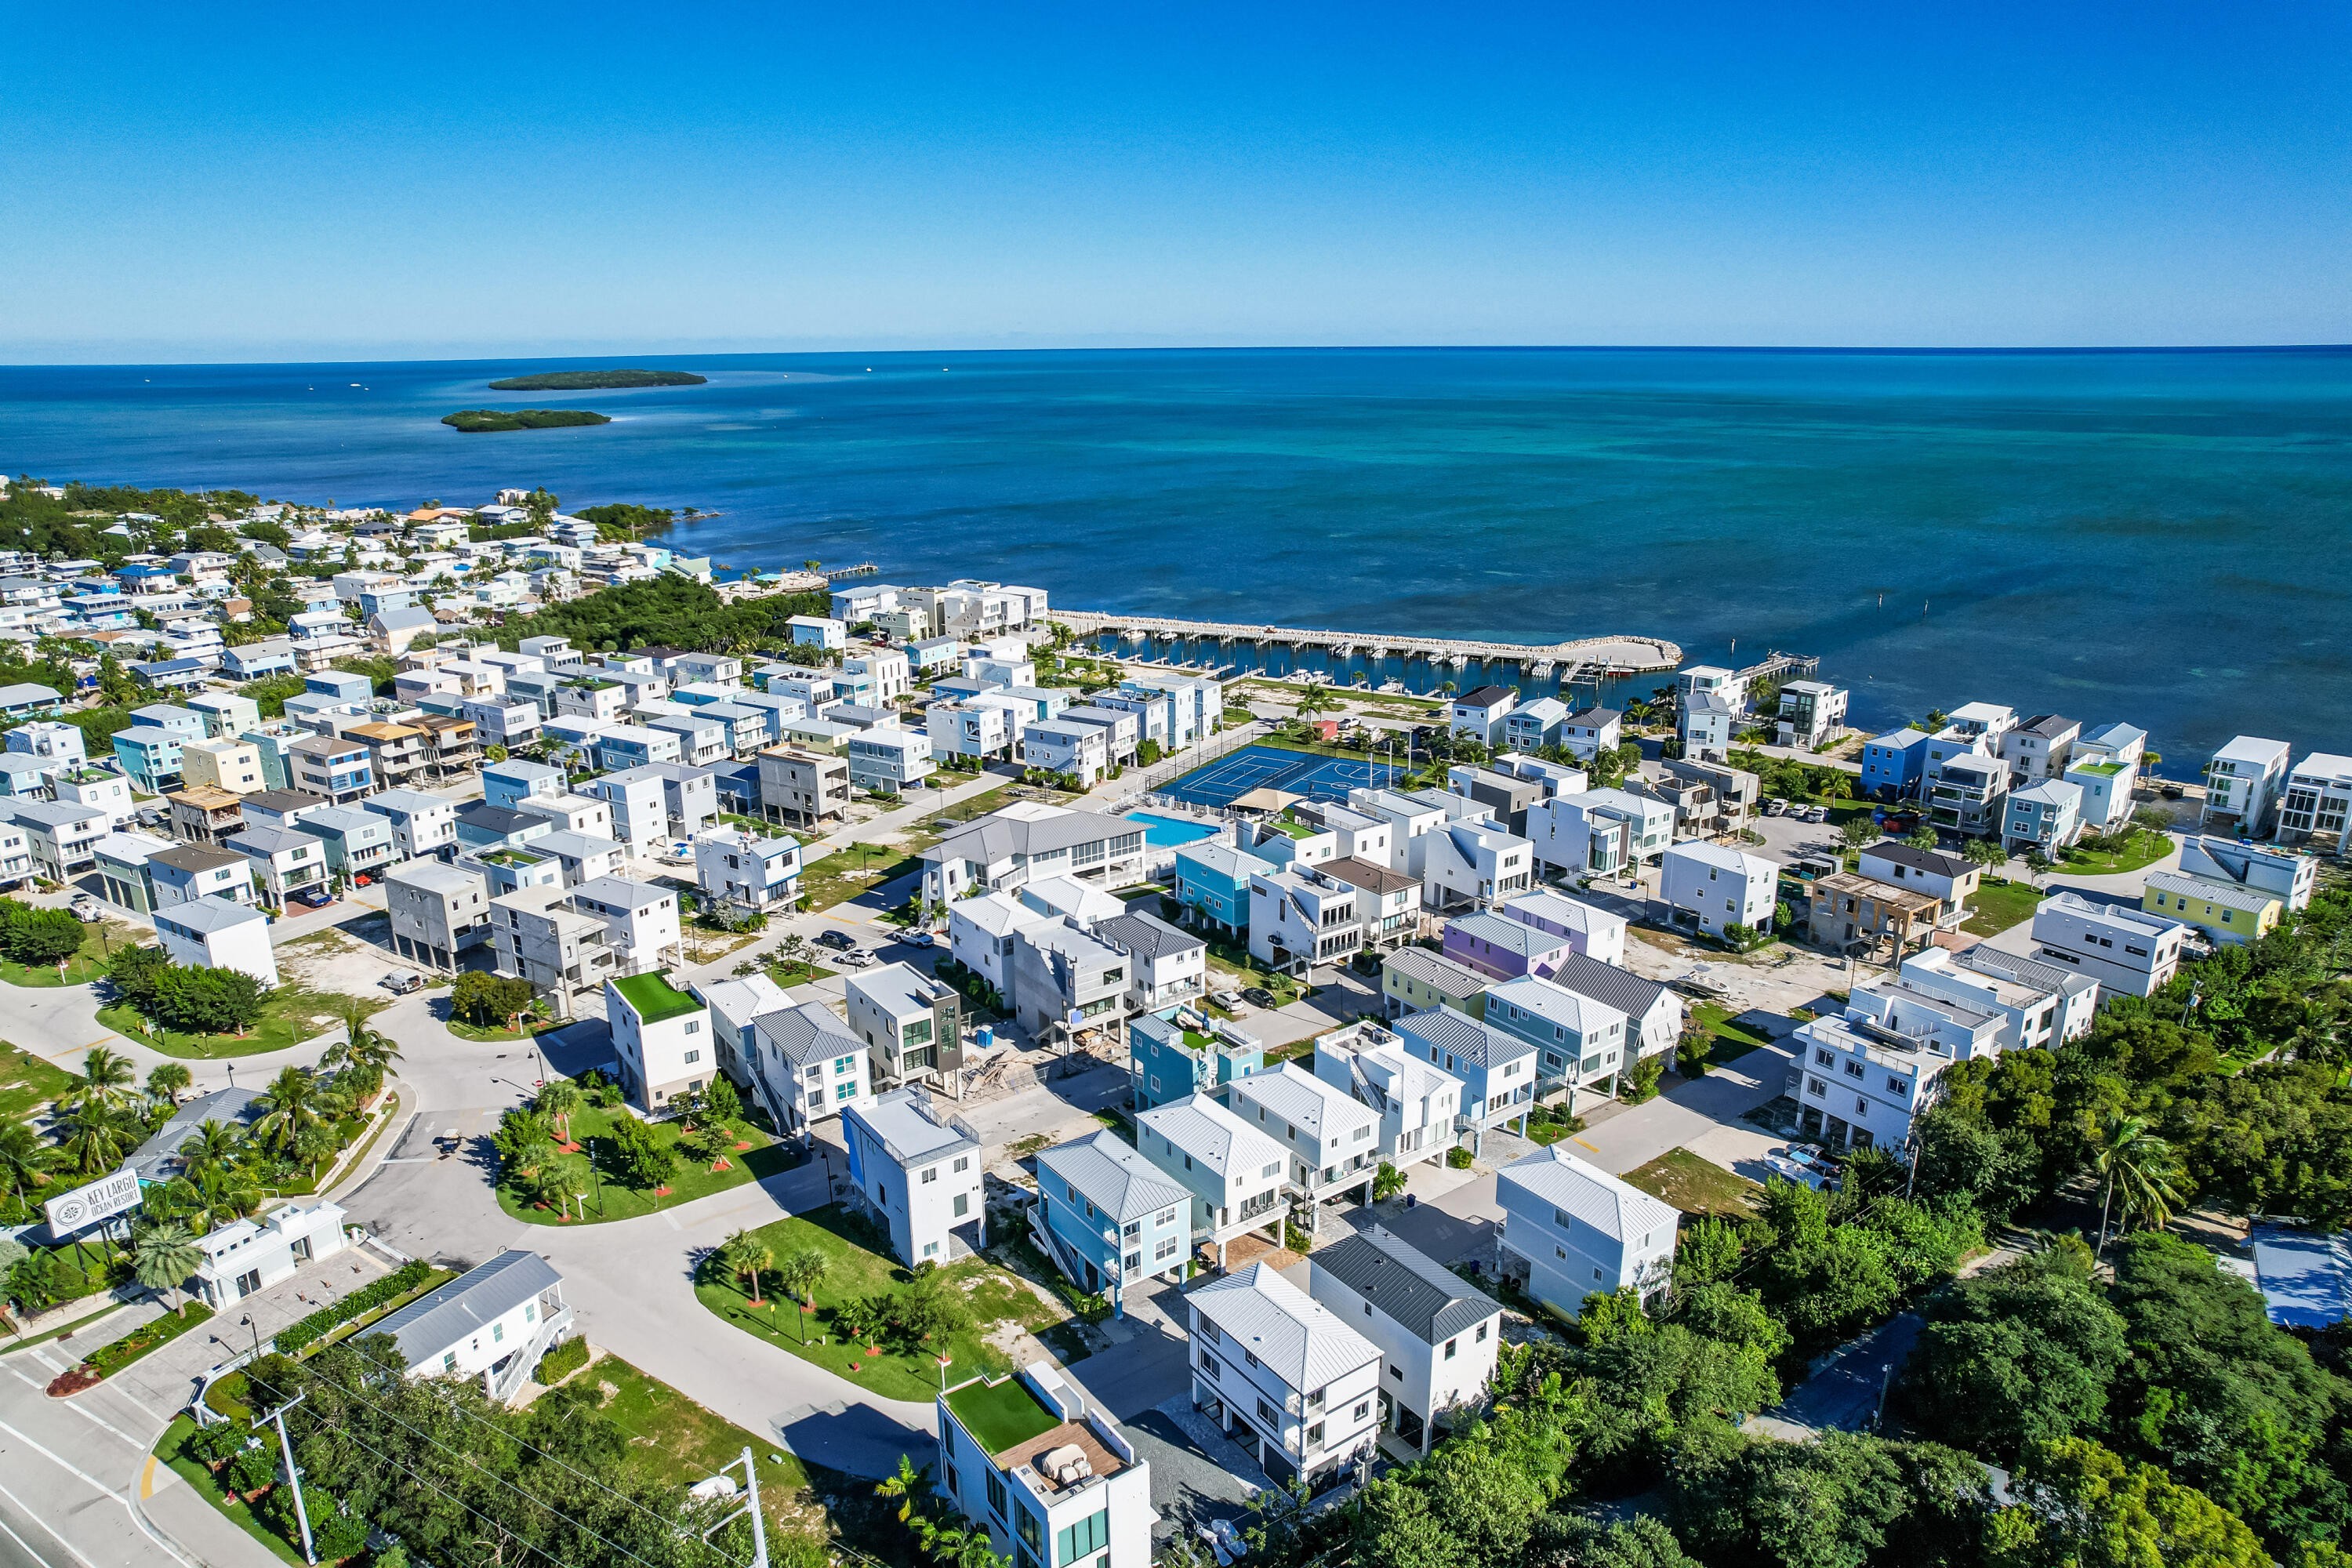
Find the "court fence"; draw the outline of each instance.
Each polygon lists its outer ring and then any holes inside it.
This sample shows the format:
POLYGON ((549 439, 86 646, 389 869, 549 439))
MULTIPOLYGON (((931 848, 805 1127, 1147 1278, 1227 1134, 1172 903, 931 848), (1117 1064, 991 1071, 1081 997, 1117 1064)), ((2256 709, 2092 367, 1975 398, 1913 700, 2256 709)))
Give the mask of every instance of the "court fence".
POLYGON ((1198 746, 1169 756, 1131 775, 1135 793, 1123 796, 1109 808, 1115 812, 1131 808, 1139 804, 1151 804, 1165 798, 1156 794, 1158 786, 1199 769, 1265 736, 1269 727, 1255 719, 1247 723, 1220 731, 1198 746))

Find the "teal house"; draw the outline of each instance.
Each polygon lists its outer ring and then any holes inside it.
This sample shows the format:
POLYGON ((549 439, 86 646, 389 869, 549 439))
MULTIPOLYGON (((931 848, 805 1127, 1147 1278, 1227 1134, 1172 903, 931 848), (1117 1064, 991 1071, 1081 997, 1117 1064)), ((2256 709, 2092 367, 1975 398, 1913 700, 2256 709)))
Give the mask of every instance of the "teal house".
POLYGON ((1257 857, 1227 846, 1204 841, 1175 849, 1176 897, 1181 904, 1226 931, 1238 935, 1246 934, 1249 919, 1250 880, 1253 874, 1270 875, 1276 867, 1257 857))
POLYGON ((1228 1082, 1265 1070, 1263 1047, 1242 1034, 1211 1036, 1147 1013, 1129 1020, 1132 1105, 1139 1112, 1180 1100, 1196 1093, 1213 1093, 1228 1082))

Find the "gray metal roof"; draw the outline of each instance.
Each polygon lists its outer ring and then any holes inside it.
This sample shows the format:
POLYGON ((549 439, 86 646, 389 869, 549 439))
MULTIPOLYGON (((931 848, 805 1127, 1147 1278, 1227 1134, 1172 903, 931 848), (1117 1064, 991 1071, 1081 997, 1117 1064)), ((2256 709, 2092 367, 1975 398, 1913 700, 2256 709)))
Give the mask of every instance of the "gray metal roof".
POLYGON ((158 1183, 180 1173, 179 1150, 201 1123, 210 1119, 238 1126, 249 1124, 263 1113, 261 1090, 243 1088, 217 1089, 180 1105, 163 1126, 133 1152, 130 1159, 142 1183, 158 1183))
POLYGON ((1037 1155, 1041 1184, 1047 1173, 1118 1222, 1137 1219, 1190 1201, 1190 1192, 1175 1184, 1115 1131, 1106 1129, 1080 1140, 1045 1150, 1037 1155))
POLYGON ((1669 994, 1666 986, 1637 975, 1629 971, 1571 951, 1561 955, 1550 977, 1552 984, 1614 1008, 1633 1019, 1643 1018, 1661 997, 1669 994))
POLYGON ((1482 993, 1491 983, 1490 978, 1456 962, 1424 949, 1408 946, 1392 952, 1385 961, 1386 966, 1406 978, 1433 986, 1448 994, 1468 997, 1482 993))
POLYGON ((1333 1380, 1380 1360, 1378 1349, 1326 1307, 1296 1288, 1265 1263, 1255 1263, 1195 1289, 1189 1298, 1198 1316, 1215 1325, 1222 1337, 1247 1350, 1288 1387, 1304 1392, 1324 1387, 1333 1380))
POLYGON ((1424 1343, 1439 1344, 1501 1312, 1499 1303, 1381 1226, 1376 1226, 1311 1254, 1313 1271, 1328 1274, 1424 1343))
POLYGON ((752 1021, 755 1031, 797 1068, 812 1062, 864 1053, 866 1046, 829 1007, 818 1003, 806 1003, 761 1015, 752 1021))
POLYGON ((1132 912, 1097 921, 1095 930, 1097 935, 1136 955, 1153 960, 1206 947, 1205 942, 1147 913, 1132 912))
POLYGON ((1535 1047, 1530 1042, 1444 1006, 1434 1011, 1412 1015, 1397 1021, 1395 1030, 1429 1047, 1452 1054, 1462 1066, 1491 1068, 1534 1055, 1535 1047))
POLYGON ((411 1369, 423 1365, 525 1301, 562 1284, 560 1274, 537 1253, 509 1249, 379 1321, 368 1332, 391 1334, 411 1369))

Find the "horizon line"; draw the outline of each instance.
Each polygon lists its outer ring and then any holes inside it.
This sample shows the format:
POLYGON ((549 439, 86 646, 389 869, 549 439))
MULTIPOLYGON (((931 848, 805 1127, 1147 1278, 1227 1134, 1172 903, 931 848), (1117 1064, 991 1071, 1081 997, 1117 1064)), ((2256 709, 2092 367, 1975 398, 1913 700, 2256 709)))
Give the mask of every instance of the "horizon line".
POLYGON ((482 351, 408 358, 365 357, 314 358, 66 360, 0 362, 0 371, 165 369, 184 370, 319 365, 464 365, 511 361, 546 362, 866 355, 897 358, 925 356, 1135 354, 1612 353, 1986 357, 2197 354, 2319 354, 2352 352, 2352 342, 2318 342, 2225 344, 1893 345, 1685 343, 1360 343, 1098 344, 967 346, 656 349, 589 352, 482 351))

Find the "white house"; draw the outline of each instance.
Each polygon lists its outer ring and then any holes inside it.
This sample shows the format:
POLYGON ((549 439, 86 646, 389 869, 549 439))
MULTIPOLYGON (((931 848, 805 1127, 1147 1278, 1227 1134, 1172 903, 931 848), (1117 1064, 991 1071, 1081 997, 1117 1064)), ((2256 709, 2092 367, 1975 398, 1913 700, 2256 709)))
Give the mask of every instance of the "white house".
POLYGON ((1409 1053, 1401 1038, 1374 1023, 1360 1022, 1318 1038, 1314 1043, 1314 1076, 1374 1111, 1381 1118, 1377 1142, 1381 1158, 1400 1168, 1432 1159, 1453 1144, 1454 1121, 1465 1094, 1462 1079, 1409 1053))
POLYGON ((1799 1026, 1789 1083, 1804 1131, 1834 1148, 1905 1147, 1915 1118, 1940 1095, 1940 1078, 1954 1063, 2000 1050, 2003 1020, 2000 1013, 1955 985, 1900 973, 1877 975, 1853 986, 1843 1016, 1820 1016, 1799 1026))
POLYGON ((1526 830, 1537 860, 1570 878, 1627 876, 1661 855, 1671 845, 1676 809, 1671 803, 1635 795, 1623 789, 1603 789, 1560 795, 1529 807, 1526 830))
POLYGON ((1179 930, 1148 912, 1122 913, 1096 922, 1092 931, 1097 938, 1127 954, 1130 962, 1129 1005, 1131 1013, 1160 1013, 1200 997, 1205 991, 1207 946, 1202 938, 1179 930))
POLYGON ((2314 752, 2293 768, 2286 782, 2274 836, 2281 844, 2307 845, 2318 851, 2341 857, 2352 852, 2352 757, 2314 752))
POLYGON ((1276 870, 1250 876, 1249 951, 1260 963, 1286 973, 1306 974, 1316 966, 1344 962, 1360 948, 1363 935, 1354 888, 1345 883, 1327 882, 1300 871, 1276 870))
POLYGON ((1467 737, 1491 748, 1502 739, 1505 718, 1518 704, 1516 689, 1489 684, 1454 698, 1449 708, 1449 728, 1454 735, 1467 737))
POLYGON ((1234 1113, 1283 1144, 1290 1161, 1286 1179, 1294 1194, 1307 1204, 1310 1235, 1318 1229, 1321 1202, 1356 1190, 1367 1204, 1380 1163, 1380 1115, 1343 1091, 1287 1062, 1274 1069, 1233 1079, 1226 1091, 1234 1113))
POLYGON ((1443 910, 1468 904, 1484 905, 1529 889, 1534 881, 1534 856, 1530 841, 1493 825, 1456 821, 1423 837, 1423 862, 1420 870, 1424 905, 1443 910))
POLYGON ((1045 1361, 992 1381, 980 1376, 943 1390, 936 1400, 941 1490, 999 1558, 1032 1568, 1151 1568, 1153 1511, 1150 1468, 1108 1412, 1093 1406, 1045 1361))
POLYGON ((688 993, 676 989, 663 973, 653 972, 604 981, 606 1013, 624 1085, 640 1108, 649 1112, 660 1110, 680 1092, 698 1093, 719 1070, 705 1005, 688 993))
POLYGON ((2311 853, 2200 835, 2182 841, 2179 873, 2198 879, 2270 894, 2280 900, 2288 911, 2307 908, 2316 886, 2317 860, 2311 853))
POLYGON ((269 933, 269 917, 253 906, 226 899, 201 898, 156 909, 152 917, 161 945, 173 962, 186 966, 232 969, 251 975, 264 985, 274 986, 280 981, 269 933))
POLYGON ((347 1244, 343 1227, 344 1211, 333 1203, 321 1201, 310 1205, 287 1205, 260 1218, 241 1218, 194 1239, 202 1257, 193 1279, 193 1290, 217 1312, 227 1309, 236 1301, 292 1278, 303 1265, 343 1250, 347 1244))
POLYGON ((391 1335, 414 1377, 479 1378, 491 1399, 509 1403, 523 1389, 546 1352, 566 1336, 573 1321, 572 1309, 562 1297, 561 1275, 537 1252, 510 1248, 378 1321, 368 1331, 391 1335))
POLYGON ((1485 1129, 1517 1120, 1524 1131, 1526 1117, 1536 1097, 1538 1078, 1538 1047, 1528 1039, 1443 1005, 1435 1010, 1409 1015, 1397 1020, 1394 1028, 1410 1052, 1459 1078, 1465 1085, 1462 1112, 1471 1135, 1474 1152, 1482 1145, 1485 1129))
POLYGON ((1496 1200, 1505 1215, 1501 1242, 1501 1270, 1531 1296, 1566 1317, 1574 1318, 1587 1294, 1631 1289, 1646 1298, 1668 1283, 1680 1215, 1674 1207, 1578 1158, 1561 1142, 1528 1155, 1496 1173, 1496 1200))
POLYGON ((1682 701, 1678 731, 1685 757, 1719 760, 1727 755, 1739 711, 1723 695, 1703 691, 1685 694, 1682 701))
POLYGON ((2032 928, 2036 957, 2084 975, 2112 992, 2145 998, 2171 980, 2191 927, 2129 906, 2096 902, 2063 889, 2040 903, 2032 928))
POLYGON ((1843 731, 1850 698, 1847 689, 1808 679, 1787 682, 1780 689, 1775 743, 1811 751, 1843 731))
POLYGON ((761 1013, 753 1020, 745 1041, 754 1085, 780 1130, 806 1137, 814 1124, 869 1100, 873 1094, 867 1049, 830 1008, 814 1001, 761 1013))
POLYGON ((1070 774, 1089 786, 1102 778, 1108 765, 1108 733, 1104 729, 1076 721, 1055 720, 1033 722, 1024 727, 1016 749, 1024 764, 1059 774, 1070 774))
POLYGON ((2203 829, 2230 836, 2264 837, 2271 833, 2290 768, 2290 748, 2283 742, 2240 735, 2216 752, 2205 770, 2207 792, 2200 825, 2203 829))
POLYGON ((1622 965, 1627 921, 1614 913, 1546 889, 1537 889, 1505 899, 1496 908, 1497 914, 1567 940, 1574 952, 1602 963, 1622 965))
POLYGON ((706 900, 754 912, 790 908, 797 898, 797 886, 802 868, 801 846, 796 838, 784 835, 764 837, 731 828, 705 829, 693 840, 698 885, 706 900))
POLYGON ((1230 1241, 1255 1228, 1264 1228, 1277 1244, 1287 1208, 1281 1199, 1289 1166, 1288 1146, 1208 1094, 1197 1093, 1139 1112, 1137 1145, 1145 1157, 1192 1194, 1191 1228, 1194 1242, 1215 1247, 1219 1269, 1224 1268, 1230 1241))
POLYGON ((1382 1426, 1409 1458, 1423 1458, 1439 1436, 1485 1405, 1486 1381, 1496 1370, 1502 1338, 1501 1304, 1382 1226, 1375 1226, 1310 1255, 1308 1294, 1379 1348, 1382 1361, 1382 1426))
POLYGON ((1192 1404, 1246 1449, 1277 1486, 1303 1479, 1312 1488, 1339 1476, 1372 1452, 1380 1429, 1381 1351, 1353 1326, 1261 1262, 1191 1291, 1192 1404))
POLYGON ((2051 1047, 2088 1031, 2100 997, 2097 981, 2074 971, 2011 953, 1981 943, 1957 953, 1933 946, 1904 959, 1900 971, 1908 983, 1927 994, 1947 995, 1996 1015, 2002 1024, 1995 1039, 2000 1050, 2051 1047))
POLYGON ((944 1264, 986 1247, 986 1225, 982 1176, 981 1139, 959 1119, 936 1107, 929 1093, 919 1089, 901 1089, 843 1107, 842 1117, 852 1184, 862 1206, 873 1212, 887 1230, 895 1254, 910 1268, 924 1262, 944 1264))
POLYGON ((2105 833, 2123 825, 2132 815, 2139 769, 2145 753, 2146 733, 2127 724, 2111 722, 2078 737, 2072 749, 2063 778, 2084 791, 2081 813, 2084 828, 2105 833))
MULTIPOLYGON (((751 1089, 757 1097, 761 1086, 756 1076, 755 1021, 759 1016, 792 1006, 787 992, 766 974, 757 972, 736 978, 709 978, 689 982, 688 991, 706 1006, 719 1068, 737 1087, 751 1089)), ((760 1100, 780 1127, 785 1124, 775 1106, 760 1100)))
POLYGON ((1725 846, 1695 841, 1669 847, 1662 859, 1661 896, 1675 924, 1719 937, 1735 923, 1759 932, 1770 929, 1777 901, 1778 865, 1763 858, 1725 846))

